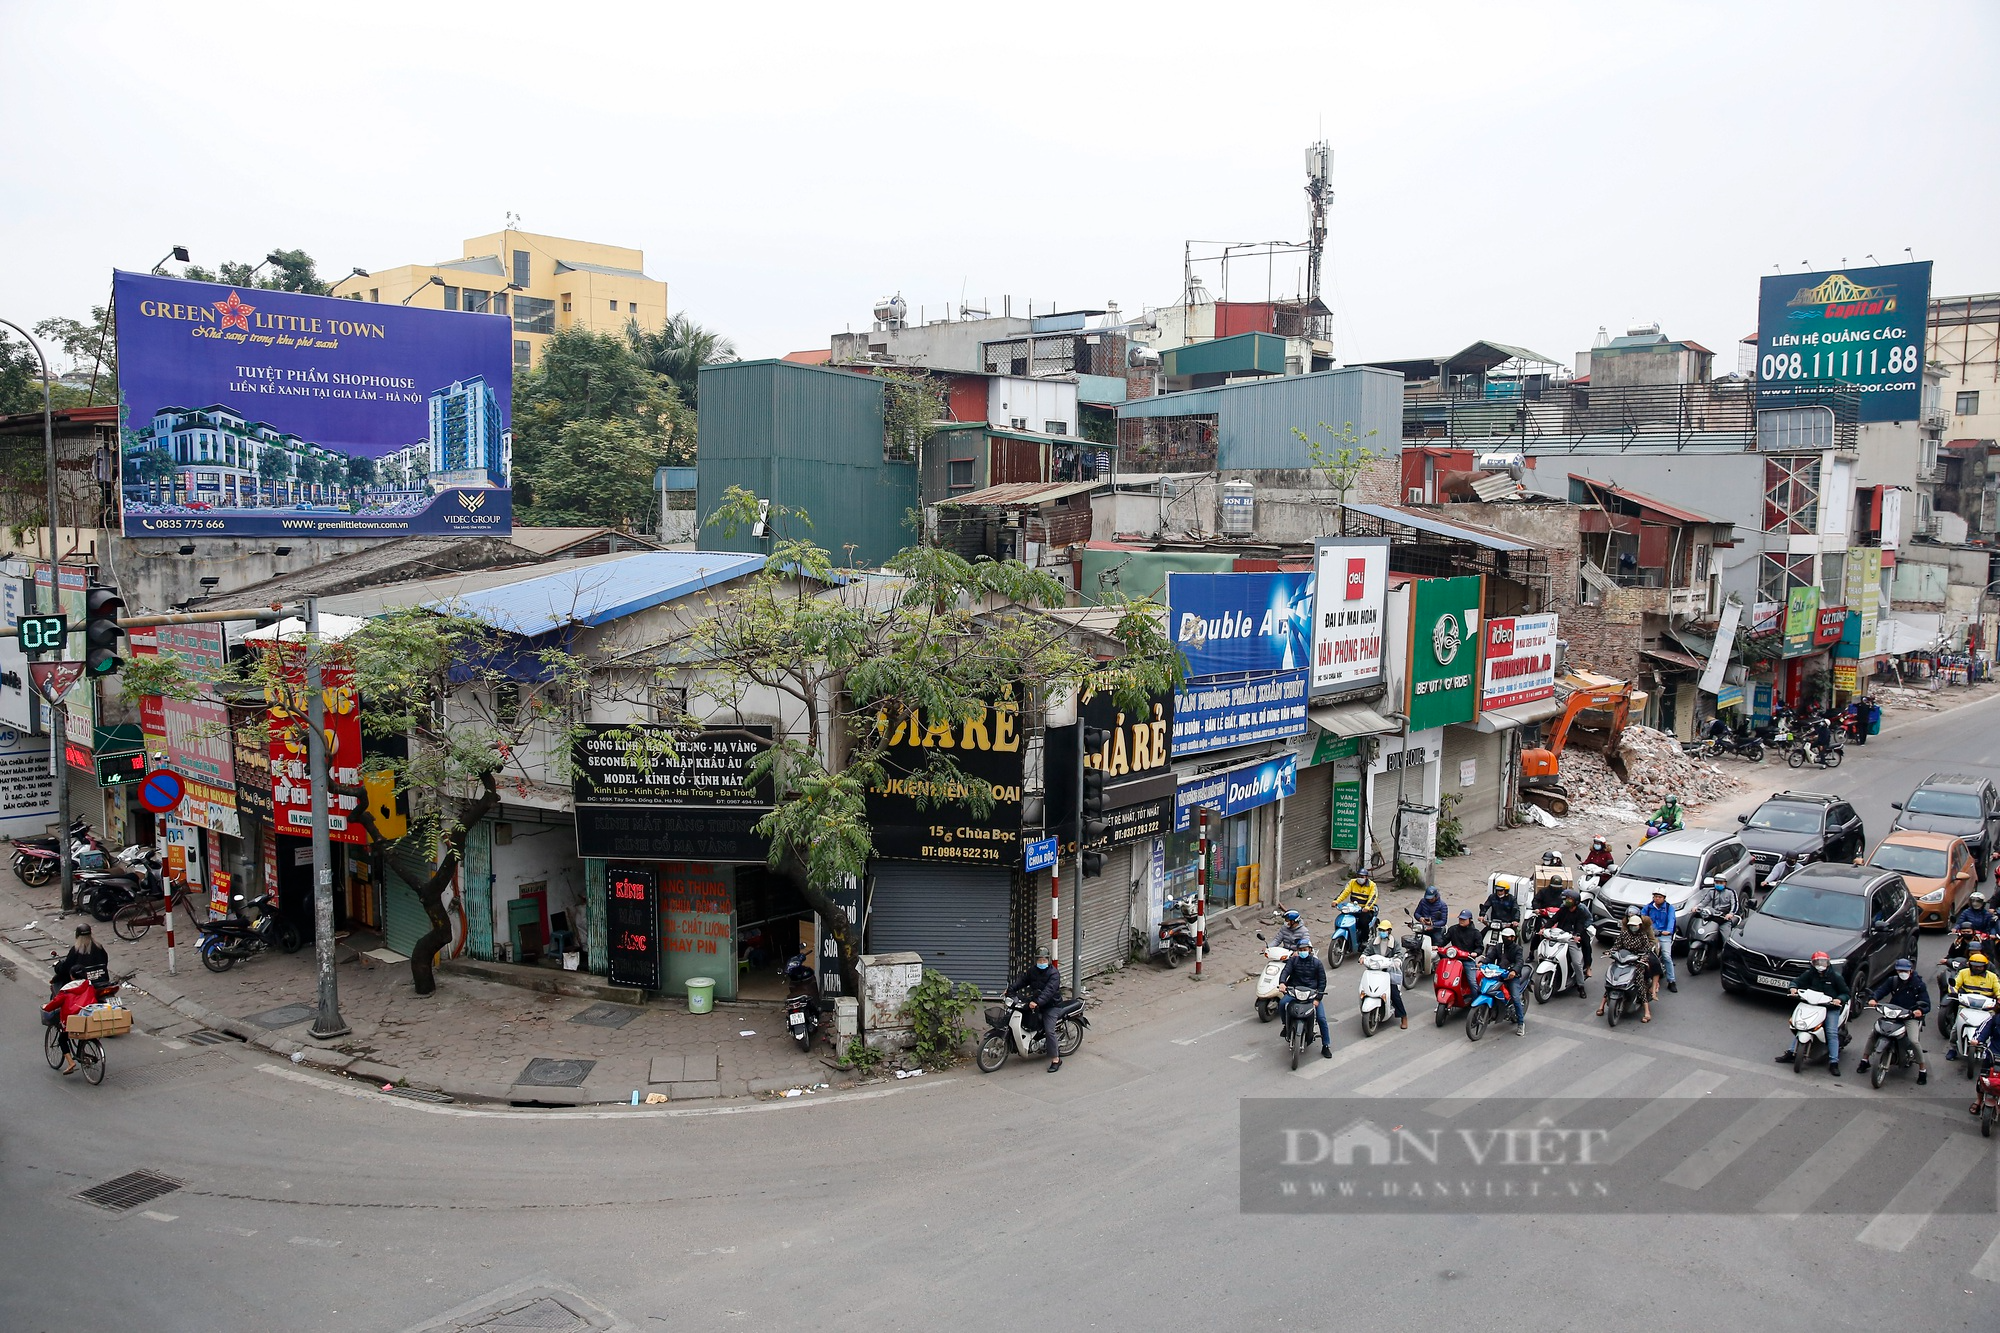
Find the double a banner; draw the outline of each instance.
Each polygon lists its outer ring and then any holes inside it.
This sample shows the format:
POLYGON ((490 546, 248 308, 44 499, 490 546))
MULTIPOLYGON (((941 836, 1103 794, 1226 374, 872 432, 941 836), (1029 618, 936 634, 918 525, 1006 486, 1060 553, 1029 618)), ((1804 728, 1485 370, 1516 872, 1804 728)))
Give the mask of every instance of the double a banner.
POLYGON ((122 412, 119 474, 124 536, 135 537, 396 538, 411 535, 503 535, 510 531, 512 321, 497 314, 432 310, 119 272, 113 281, 122 412))

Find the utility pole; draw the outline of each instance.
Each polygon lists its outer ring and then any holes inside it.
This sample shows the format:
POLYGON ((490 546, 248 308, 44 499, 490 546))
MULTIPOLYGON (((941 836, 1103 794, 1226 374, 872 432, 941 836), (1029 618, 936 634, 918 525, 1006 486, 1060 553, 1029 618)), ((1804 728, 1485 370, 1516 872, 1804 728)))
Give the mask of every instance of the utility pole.
POLYGON ((318 1013, 309 1033, 315 1038, 325 1040, 345 1035, 351 1030, 339 1013, 338 1005, 329 832, 328 793, 329 776, 324 732, 325 714, 317 598, 308 597, 306 601, 305 685, 307 694, 308 754, 312 800, 311 850, 313 866, 315 947, 318 972, 318 1013))

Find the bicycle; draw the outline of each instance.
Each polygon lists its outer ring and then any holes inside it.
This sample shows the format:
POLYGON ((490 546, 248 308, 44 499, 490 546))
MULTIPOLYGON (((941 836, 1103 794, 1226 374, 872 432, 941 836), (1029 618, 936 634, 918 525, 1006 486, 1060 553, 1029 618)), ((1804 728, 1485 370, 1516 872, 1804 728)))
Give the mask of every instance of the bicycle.
MULTIPOLYGON (((80 1038, 69 1042, 69 1052, 89 1084, 100 1085, 105 1077, 106 1067, 102 1042, 97 1038, 80 1038)), ((60 1070, 64 1056, 64 1029, 59 1024, 45 1028, 45 1057, 51 1069, 60 1070)))
POLYGON ((129 942, 137 942, 143 939, 152 926, 166 923, 176 904, 186 909, 191 926, 198 930, 201 923, 195 912, 192 891, 185 879, 173 881, 174 889, 163 899, 142 899, 127 904, 116 912, 112 919, 113 931, 119 939, 129 942))

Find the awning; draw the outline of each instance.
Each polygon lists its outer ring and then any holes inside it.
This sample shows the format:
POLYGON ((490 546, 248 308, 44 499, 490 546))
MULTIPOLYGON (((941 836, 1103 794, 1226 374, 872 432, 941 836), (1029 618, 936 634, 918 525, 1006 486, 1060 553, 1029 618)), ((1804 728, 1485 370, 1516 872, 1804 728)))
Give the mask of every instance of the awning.
POLYGON ((1507 731, 1547 720, 1560 714, 1565 706, 1564 701, 1553 697, 1528 703, 1482 711, 1475 726, 1478 732, 1490 734, 1507 731))
POLYGON ((1308 719, 1321 730, 1343 738, 1354 738, 1371 735, 1396 734, 1401 730, 1399 724, 1385 717, 1366 705, 1356 703, 1308 709, 1308 719))
POLYGON ((1666 649, 1642 649, 1640 654, 1674 668, 1699 674, 1706 668, 1703 662, 1684 653, 1666 649))

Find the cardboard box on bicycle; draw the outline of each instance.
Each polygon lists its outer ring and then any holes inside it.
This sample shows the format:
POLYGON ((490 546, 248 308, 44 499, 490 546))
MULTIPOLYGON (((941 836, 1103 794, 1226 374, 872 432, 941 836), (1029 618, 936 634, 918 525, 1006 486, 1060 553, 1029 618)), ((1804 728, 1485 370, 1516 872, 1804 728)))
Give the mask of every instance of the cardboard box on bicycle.
POLYGON ((132 1024, 132 1012, 124 1008, 70 1015, 65 1021, 66 1030, 72 1038, 95 1038, 122 1035, 130 1031, 132 1024))

